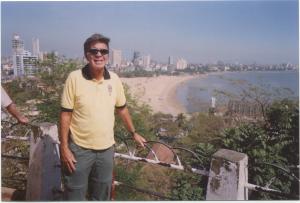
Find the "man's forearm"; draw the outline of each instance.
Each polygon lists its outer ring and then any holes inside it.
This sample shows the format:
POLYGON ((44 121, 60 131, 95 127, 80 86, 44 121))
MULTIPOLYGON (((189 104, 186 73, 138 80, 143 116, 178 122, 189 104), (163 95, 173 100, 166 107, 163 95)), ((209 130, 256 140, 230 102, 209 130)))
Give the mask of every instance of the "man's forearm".
POLYGON ((60 142, 62 147, 68 146, 68 142, 69 130, 72 116, 72 112, 61 112, 60 115, 60 142))
POLYGON ((130 115, 127 107, 120 109, 117 110, 117 111, 123 122, 127 130, 132 133, 135 132, 135 129, 130 115))
POLYGON ((138 143, 143 147, 145 147, 144 144, 146 141, 143 137, 136 132, 130 115, 128 110, 126 106, 125 108, 119 109, 117 111, 122 120, 125 125, 127 129, 131 134, 134 140, 138 143))
POLYGON ((74 164, 76 163, 76 160, 72 152, 69 148, 68 145, 69 133, 69 129, 71 121, 72 116, 72 112, 61 112, 60 117, 60 143, 61 141, 60 148, 61 160, 63 164, 63 166, 67 168, 67 169, 70 173, 74 172, 76 168, 74 164))

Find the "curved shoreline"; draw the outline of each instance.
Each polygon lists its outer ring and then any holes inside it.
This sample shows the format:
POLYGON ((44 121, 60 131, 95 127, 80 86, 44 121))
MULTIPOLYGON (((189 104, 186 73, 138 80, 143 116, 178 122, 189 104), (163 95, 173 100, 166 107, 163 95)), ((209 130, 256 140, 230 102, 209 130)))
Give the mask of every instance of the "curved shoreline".
MULTIPOLYGON (((180 113, 187 113, 187 110, 177 97, 177 89, 191 80, 197 78, 201 79, 206 77, 209 75, 222 75, 225 73, 237 73, 235 72, 213 72, 199 75, 170 76, 163 76, 153 77, 145 78, 147 77, 129 78, 121 78, 121 80, 129 86, 130 93, 140 102, 147 104, 152 108, 153 112, 161 112, 167 114, 172 114, 174 117, 180 113)), ((250 71, 244 73, 255 73, 256 71, 250 71)), ((266 71, 269 73, 270 72, 274 73, 274 71, 266 71)), ((258 71, 260 73, 262 72, 258 71)))
POLYGON ((153 112, 161 112, 166 114, 170 114, 174 116, 178 115, 180 113, 186 113, 187 111, 183 105, 177 100, 176 93, 177 88, 185 83, 189 80, 196 78, 203 77, 203 75, 188 75, 186 76, 168 76, 148 77, 126 78, 121 78, 122 82, 128 85, 130 93, 140 102, 148 104, 152 108, 153 112))

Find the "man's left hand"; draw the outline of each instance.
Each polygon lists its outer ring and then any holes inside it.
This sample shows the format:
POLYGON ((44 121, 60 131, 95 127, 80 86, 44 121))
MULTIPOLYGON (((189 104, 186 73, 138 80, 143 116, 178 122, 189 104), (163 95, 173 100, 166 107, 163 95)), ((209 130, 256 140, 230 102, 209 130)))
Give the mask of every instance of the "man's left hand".
POLYGON ((133 137, 136 142, 140 144, 143 148, 145 147, 144 144, 146 141, 142 136, 137 133, 134 133, 133 137))

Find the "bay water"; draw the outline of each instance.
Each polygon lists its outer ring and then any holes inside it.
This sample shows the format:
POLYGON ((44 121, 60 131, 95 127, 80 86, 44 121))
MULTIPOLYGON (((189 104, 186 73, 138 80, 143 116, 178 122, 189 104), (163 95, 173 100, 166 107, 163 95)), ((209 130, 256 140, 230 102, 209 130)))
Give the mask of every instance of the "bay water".
POLYGON ((241 93, 242 89, 246 89, 254 86, 262 88, 268 91, 275 92, 275 89, 280 89, 281 94, 280 97, 295 99, 299 100, 299 71, 250 71, 248 72, 227 72, 209 73, 203 76, 188 81, 177 88, 176 93, 177 100, 186 108, 188 113, 197 112, 207 112, 209 107, 211 104, 211 98, 215 96, 217 105, 226 105, 230 97, 224 97, 224 93, 230 95, 234 94, 237 95, 241 93))

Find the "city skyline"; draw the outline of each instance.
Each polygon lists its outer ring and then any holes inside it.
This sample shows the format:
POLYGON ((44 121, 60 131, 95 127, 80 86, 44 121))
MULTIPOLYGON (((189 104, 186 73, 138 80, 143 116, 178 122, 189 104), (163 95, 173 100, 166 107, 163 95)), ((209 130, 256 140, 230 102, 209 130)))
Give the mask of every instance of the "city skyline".
POLYGON ((162 62, 167 62, 169 55, 175 58, 184 58, 190 63, 211 63, 220 60, 226 62, 257 63, 265 64, 286 63, 298 64, 299 44, 298 17, 298 1, 249 1, 245 2, 241 1, 179 2, 1 2, 1 17, 2 21, 1 48, 2 56, 12 56, 11 41, 14 33, 18 33, 24 41, 26 48, 32 50, 32 38, 39 38, 40 50, 49 52, 54 50, 71 58, 83 57, 83 41, 93 33, 102 33, 111 38, 110 48, 120 50, 128 61, 133 58, 133 51, 139 51, 146 55, 150 54, 152 59, 162 62), (99 20, 99 28, 96 26, 99 20))

